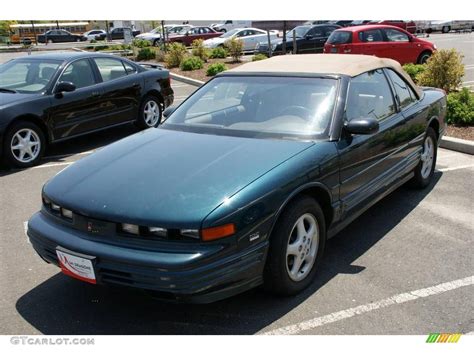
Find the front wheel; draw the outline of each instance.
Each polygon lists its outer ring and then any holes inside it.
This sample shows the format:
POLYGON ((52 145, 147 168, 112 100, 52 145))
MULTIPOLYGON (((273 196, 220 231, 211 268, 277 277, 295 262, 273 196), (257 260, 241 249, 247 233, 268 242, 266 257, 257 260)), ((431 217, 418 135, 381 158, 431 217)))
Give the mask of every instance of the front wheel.
POLYGON ((305 196, 293 202, 288 206, 279 218, 271 237, 270 246, 264 273, 264 285, 267 290, 280 295, 293 295, 308 287, 314 278, 317 267, 322 257, 326 238, 326 228, 324 215, 318 203, 312 198, 305 196))
POLYGON ((425 64, 428 60, 432 54, 431 52, 427 51, 423 52, 422 52, 418 58, 417 63, 420 64, 425 64))
POLYGON ((26 121, 19 121, 10 128, 5 136, 4 151, 5 159, 8 165, 20 168, 26 168, 37 164, 43 155, 45 148, 46 141, 42 130, 34 123, 26 121))
POLYGON ((443 26, 442 29, 442 33, 446 33, 450 32, 451 29, 450 26, 443 26))
POLYGON ((162 111, 160 103, 157 97, 149 95, 143 99, 139 109, 139 113, 137 123, 138 126, 143 129, 154 127, 158 125, 161 119, 162 111))
POLYGON ((422 149, 421 159, 414 171, 415 175, 411 181, 413 186, 417 188, 424 188, 429 185, 431 181, 433 176, 436 163, 437 155, 437 140, 435 132, 430 126, 426 133, 422 149))

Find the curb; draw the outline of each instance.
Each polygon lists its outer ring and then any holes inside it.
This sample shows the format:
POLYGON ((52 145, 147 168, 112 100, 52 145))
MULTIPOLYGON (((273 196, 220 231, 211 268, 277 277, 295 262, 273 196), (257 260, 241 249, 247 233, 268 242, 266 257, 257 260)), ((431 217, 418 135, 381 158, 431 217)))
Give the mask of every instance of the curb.
POLYGON ((176 74, 175 74, 170 71, 170 77, 174 80, 176 80, 182 82, 198 87, 202 86, 205 82, 199 80, 193 79, 183 76, 176 74))
POLYGON ((451 150, 467 154, 474 155, 474 141, 470 141, 453 137, 443 136, 440 143, 440 147, 451 150))

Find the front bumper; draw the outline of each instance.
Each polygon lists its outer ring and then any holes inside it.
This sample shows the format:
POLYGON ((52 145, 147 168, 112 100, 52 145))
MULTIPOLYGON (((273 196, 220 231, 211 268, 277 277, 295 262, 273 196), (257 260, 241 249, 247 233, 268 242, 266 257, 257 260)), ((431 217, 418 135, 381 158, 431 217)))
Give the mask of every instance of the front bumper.
POLYGON ((208 303, 232 296, 261 284, 268 243, 265 241, 242 250, 218 257, 220 249, 214 245, 207 251, 171 251, 147 250, 105 243, 90 239, 85 233, 74 230, 53 221, 39 211, 28 221, 28 236, 35 251, 47 262, 58 265, 56 248, 61 247, 71 251, 95 257, 94 268, 98 284, 114 284, 154 291, 155 296, 164 300, 198 303, 208 303))

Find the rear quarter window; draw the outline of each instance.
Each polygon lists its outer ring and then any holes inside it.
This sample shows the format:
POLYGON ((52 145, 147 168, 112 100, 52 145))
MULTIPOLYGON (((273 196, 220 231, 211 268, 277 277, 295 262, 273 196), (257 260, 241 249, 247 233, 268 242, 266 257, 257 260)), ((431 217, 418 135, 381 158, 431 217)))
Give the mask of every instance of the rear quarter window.
POLYGON ((327 43, 332 44, 342 44, 351 43, 352 41, 352 32, 346 31, 336 31, 332 32, 327 41, 327 43))

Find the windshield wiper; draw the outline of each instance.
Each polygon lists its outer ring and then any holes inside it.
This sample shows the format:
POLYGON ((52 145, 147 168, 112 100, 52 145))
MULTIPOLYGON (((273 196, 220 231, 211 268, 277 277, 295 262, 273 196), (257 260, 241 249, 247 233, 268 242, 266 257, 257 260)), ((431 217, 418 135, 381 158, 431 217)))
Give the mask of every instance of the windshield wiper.
POLYGON ((17 91, 11 89, 5 88, 0 88, 0 92, 11 93, 17 93, 17 91))

